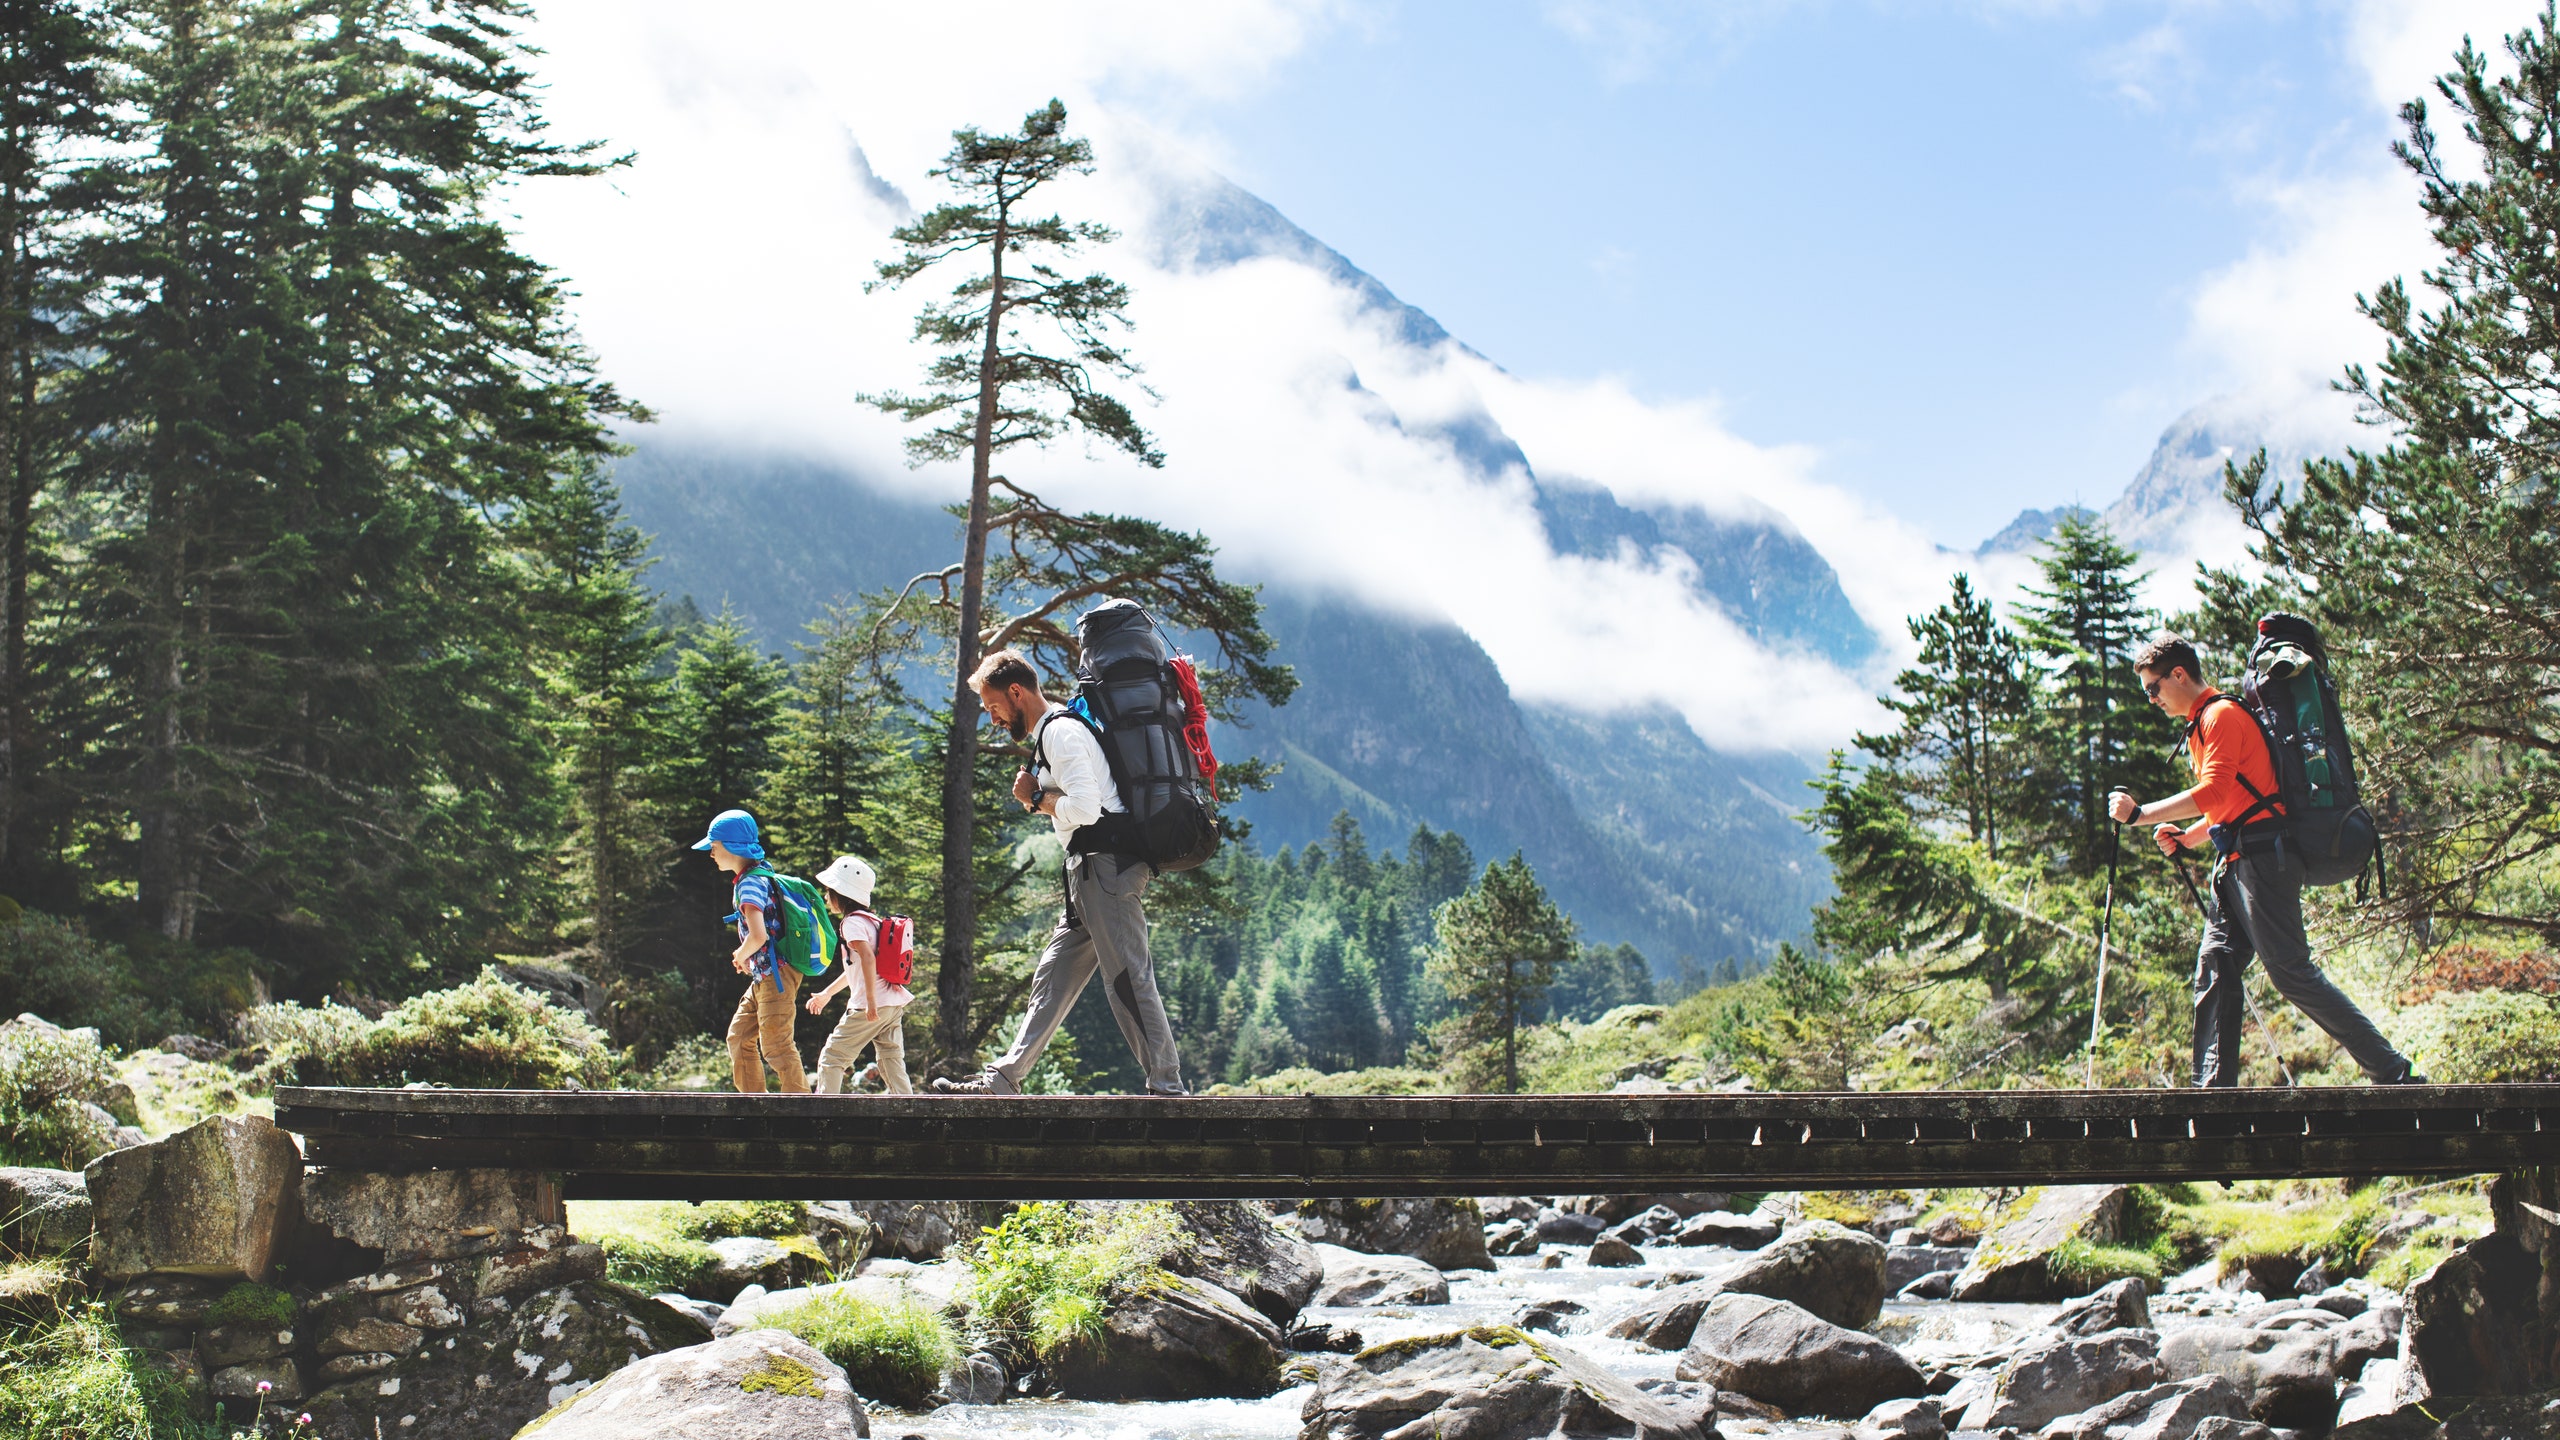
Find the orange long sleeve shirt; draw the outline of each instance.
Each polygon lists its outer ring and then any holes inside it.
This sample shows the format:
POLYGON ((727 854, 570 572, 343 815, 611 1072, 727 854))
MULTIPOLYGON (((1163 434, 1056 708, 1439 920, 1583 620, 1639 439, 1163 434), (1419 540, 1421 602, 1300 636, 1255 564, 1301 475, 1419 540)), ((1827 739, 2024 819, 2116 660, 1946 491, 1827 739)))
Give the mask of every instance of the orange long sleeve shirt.
MULTIPOLYGON (((2236 698, 2227 703, 2208 703, 2223 692, 2208 687, 2197 703, 2203 718, 2188 733, 2187 742, 2198 783, 2193 790, 2194 800, 2209 824, 2231 824, 2256 801, 2241 780, 2244 775, 2261 795, 2275 795, 2278 781, 2263 735, 2255 721, 2236 698)), ((2262 811, 2254 820, 2267 818, 2269 812, 2262 811)))

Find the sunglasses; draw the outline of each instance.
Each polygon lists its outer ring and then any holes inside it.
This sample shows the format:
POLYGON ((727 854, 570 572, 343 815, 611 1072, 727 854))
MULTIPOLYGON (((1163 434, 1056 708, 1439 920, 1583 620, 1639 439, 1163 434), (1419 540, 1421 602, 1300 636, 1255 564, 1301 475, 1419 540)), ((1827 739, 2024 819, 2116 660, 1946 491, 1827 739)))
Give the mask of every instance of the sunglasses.
POLYGON ((2157 701, 2163 682, 2162 678, 2143 681, 2142 688, 2147 699, 2157 701))

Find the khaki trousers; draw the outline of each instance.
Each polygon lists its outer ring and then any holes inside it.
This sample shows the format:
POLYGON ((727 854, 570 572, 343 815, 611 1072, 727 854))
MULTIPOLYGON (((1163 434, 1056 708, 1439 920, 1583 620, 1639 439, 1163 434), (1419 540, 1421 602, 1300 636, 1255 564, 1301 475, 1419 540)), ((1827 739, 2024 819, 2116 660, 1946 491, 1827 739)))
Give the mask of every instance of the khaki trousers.
POLYGON ((845 1091, 847 1078, 865 1045, 875 1046, 882 1080, 889 1093, 912 1093, 913 1088, 906 1069, 903 1048, 903 1005, 883 1006, 873 1013, 848 1008, 825 1042, 818 1058, 816 1092, 830 1094, 845 1091))
POLYGON ((735 1088, 741 1093, 763 1093, 766 1089, 764 1072, 768 1063, 778 1077, 780 1093, 807 1093, 809 1086, 792 1034, 801 977, 789 964, 776 964, 783 984, 778 992, 770 978, 753 977, 726 1032, 735 1088))

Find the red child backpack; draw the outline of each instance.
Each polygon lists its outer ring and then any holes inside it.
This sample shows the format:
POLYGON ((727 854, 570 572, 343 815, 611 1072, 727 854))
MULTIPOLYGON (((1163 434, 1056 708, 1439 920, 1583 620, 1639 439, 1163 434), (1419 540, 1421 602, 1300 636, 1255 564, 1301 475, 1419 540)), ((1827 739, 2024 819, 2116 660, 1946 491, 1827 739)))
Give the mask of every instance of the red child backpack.
POLYGON ((883 985, 904 986, 912 979, 914 966, 914 938, 913 921, 908 917, 896 915, 881 915, 866 910, 858 912, 872 919, 877 927, 873 945, 877 977, 883 985))

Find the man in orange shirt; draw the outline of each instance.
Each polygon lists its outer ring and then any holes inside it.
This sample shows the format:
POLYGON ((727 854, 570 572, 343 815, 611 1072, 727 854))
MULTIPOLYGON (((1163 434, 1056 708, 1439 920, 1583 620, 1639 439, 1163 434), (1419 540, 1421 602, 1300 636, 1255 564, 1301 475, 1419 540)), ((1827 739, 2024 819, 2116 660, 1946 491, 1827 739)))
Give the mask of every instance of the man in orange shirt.
POLYGON ((2146 695, 2168 715, 2188 720, 2187 743, 2198 784, 2171 797, 2140 806, 2124 791, 2109 794, 2109 814, 2121 824, 2157 823, 2153 838, 2165 854, 2211 846, 2216 852, 2212 897, 2195 977, 2194 1083, 2210 1087, 2237 1086, 2245 1015, 2244 974, 2253 955, 2263 961, 2278 991, 2343 1046, 2375 1084, 2423 1083, 2410 1064, 2312 961, 2301 909, 2302 866, 2279 840, 2289 832, 2264 734, 2242 703, 2200 680, 2201 664, 2190 643, 2165 634, 2144 647, 2134 661, 2146 695))

